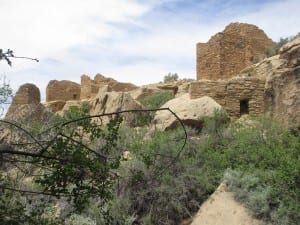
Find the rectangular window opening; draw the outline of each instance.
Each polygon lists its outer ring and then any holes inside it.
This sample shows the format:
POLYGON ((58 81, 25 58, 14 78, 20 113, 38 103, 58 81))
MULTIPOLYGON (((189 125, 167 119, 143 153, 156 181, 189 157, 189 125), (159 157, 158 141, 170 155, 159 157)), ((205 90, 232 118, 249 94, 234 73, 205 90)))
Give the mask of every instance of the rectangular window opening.
POLYGON ((247 99, 243 99, 245 100, 240 100, 240 116, 247 114, 249 114, 249 100, 247 99))

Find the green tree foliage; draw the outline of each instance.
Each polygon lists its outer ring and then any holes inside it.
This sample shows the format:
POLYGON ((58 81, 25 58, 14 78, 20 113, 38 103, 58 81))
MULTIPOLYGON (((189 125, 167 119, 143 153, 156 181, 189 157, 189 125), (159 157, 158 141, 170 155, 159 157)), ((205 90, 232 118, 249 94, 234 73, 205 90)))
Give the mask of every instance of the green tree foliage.
POLYGON ((13 91, 9 84, 6 80, 5 77, 1 79, 0 80, 1 84, 0 85, 0 116, 2 116, 4 111, 6 107, 6 104, 8 104, 8 101, 12 98, 13 94, 13 91))
POLYGON ((168 83, 171 82, 179 80, 177 79, 179 78, 177 73, 168 73, 168 74, 164 76, 164 83, 168 83))
MULTIPOLYGON (((55 117, 54 124, 46 129, 43 125, 38 133, 36 126, 33 131, 16 122, 1 120, 0 122, 9 134, 10 138, 5 144, 0 144, 1 169, 0 189, 14 196, 21 193, 11 208, 19 208, 18 213, 24 217, 19 216, 20 220, 16 219, 16 224, 35 224, 33 220, 40 224, 63 224, 66 217, 46 216, 49 214, 47 209, 52 208, 55 201, 69 202, 70 212, 84 212, 91 200, 97 200, 96 204, 102 219, 106 224, 113 220, 111 216, 111 207, 108 212, 106 209, 114 197, 116 181, 120 178, 120 173, 118 169, 123 158, 124 148, 119 145, 119 129, 122 121, 121 112, 92 116, 88 115, 88 106, 79 107, 72 107, 61 117, 55 117), (102 120, 105 115, 109 117, 109 122, 104 125, 102 120), (28 185, 27 179, 31 180, 28 185)), ((10 214, 6 206, 9 196, 5 195, 0 203, 0 208, 5 216, 1 222, 8 218, 13 221, 17 214, 10 214)), ((128 221, 133 219, 127 216, 128 221)))
MULTIPOLYGON (((86 114, 86 108, 73 107, 70 111, 65 114, 63 118, 59 118, 57 124, 33 136, 31 132, 15 122, 1 120, 1 125, 4 130, 10 134, 10 140, 5 144, 0 144, 1 167, 0 186, 0 190, 8 195, 1 195, 0 202, 0 212, 4 217, 0 219, 1 224, 34 224, 31 220, 39 218, 37 224, 41 224, 45 208, 56 198, 69 202, 75 211, 82 211, 91 199, 96 197, 100 199, 100 202, 104 203, 111 198, 112 186, 118 175, 112 171, 118 168, 122 153, 115 149, 118 138, 118 130, 123 118, 117 115, 111 118, 107 125, 101 127, 96 120, 98 117, 93 118, 86 114), (12 207, 7 208, 7 202, 13 192, 13 196, 18 196, 18 192, 24 194, 15 200, 12 207), (30 179, 33 186, 28 187, 26 183, 26 179, 30 179), (10 213, 10 209, 18 208, 15 214, 10 213), (39 196, 50 196, 47 201, 39 196), (3 222, 16 220, 16 222, 5 223, 3 222), (19 216, 15 216, 17 212, 19 216)), ((55 223, 61 224, 58 219, 55 223)), ((47 225, 53 224, 47 221, 47 225)))

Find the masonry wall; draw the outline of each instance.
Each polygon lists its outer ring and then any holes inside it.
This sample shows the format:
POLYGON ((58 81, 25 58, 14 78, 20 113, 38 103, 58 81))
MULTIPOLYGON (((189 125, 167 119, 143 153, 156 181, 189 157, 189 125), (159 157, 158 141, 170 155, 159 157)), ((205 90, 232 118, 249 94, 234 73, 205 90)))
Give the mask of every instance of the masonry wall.
POLYGON ((62 100, 64 101, 75 100, 79 100, 80 96, 80 85, 74 82, 65 80, 59 81, 55 80, 51 80, 48 84, 46 90, 46 100, 47 102, 52 101, 62 100))
POLYGON ((92 98, 96 96, 100 88, 106 85, 112 86, 111 87, 113 91, 122 92, 130 91, 137 88, 138 87, 130 83, 125 83, 119 82, 111 78, 108 78, 100 74, 96 74, 93 80, 88 75, 82 75, 81 78, 81 88, 80 99, 87 99, 92 98))
POLYGON ((266 49, 272 47, 274 44, 261 29, 253 25, 242 23, 232 23, 226 27, 224 31, 216 34, 206 43, 197 43, 197 79, 208 79, 212 80, 225 79, 229 79, 239 74, 240 71, 254 62, 259 58, 263 58, 266 49))
POLYGON ((256 78, 235 78, 226 81, 224 80, 215 81, 209 80, 201 80, 190 83, 190 89, 189 91, 191 99, 199 98, 204 96, 208 96, 212 98, 223 107, 230 116, 235 117, 240 117, 240 101, 245 100, 249 100, 249 114, 260 114, 264 113, 265 109, 264 98, 264 90, 265 80, 260 79, 256 78))
POLYGON ((216 35, 207 43, 198 43, 197 46, 197 79, 204 79, 214 80, 218 79, 216 78, 221 76, 222 71, 221 70, 221 39, 223 35, 220 33, 216 35))
POLYGON ((89 76, 85 75, 82 75, 81 78, 81 84, 80 99, 88 99, 94 97, 95 97, 98 92, 99 88, 99 85, 96 84, 94 80, 92 80, 89 76))

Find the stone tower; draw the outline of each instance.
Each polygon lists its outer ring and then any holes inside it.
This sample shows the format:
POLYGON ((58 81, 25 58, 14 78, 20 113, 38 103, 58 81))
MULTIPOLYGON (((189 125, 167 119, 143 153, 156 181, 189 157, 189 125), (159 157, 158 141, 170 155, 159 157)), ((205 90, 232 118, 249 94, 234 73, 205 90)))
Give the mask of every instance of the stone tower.
POLYGON ((215 80, 222 79, 224 80, 236 76, 241 70, 250 65, 258 58, 263 58, 266 49, 272 47, 274 44, 272 40, 267 37, 263 30, 254 25, 243 23, 231 23, 226 27, 224 31, 216 34, 206 43, 197 43, 197 80, 204 79, 215 80))

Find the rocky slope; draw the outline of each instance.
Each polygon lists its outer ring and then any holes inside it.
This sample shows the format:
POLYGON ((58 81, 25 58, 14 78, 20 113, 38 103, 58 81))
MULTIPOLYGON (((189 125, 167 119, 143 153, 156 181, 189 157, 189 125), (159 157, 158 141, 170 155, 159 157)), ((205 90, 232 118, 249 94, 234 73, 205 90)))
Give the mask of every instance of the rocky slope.
POLYGON ((265 94, 264 98, 265 104, 265 112, 272 116, 286 126, 291 127, 300 128, 300 36, 293 41, 288 43, 281 48, 278 55, 266 59, 241 71, 240 77, 257 77, 265 79, 265 94))

